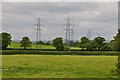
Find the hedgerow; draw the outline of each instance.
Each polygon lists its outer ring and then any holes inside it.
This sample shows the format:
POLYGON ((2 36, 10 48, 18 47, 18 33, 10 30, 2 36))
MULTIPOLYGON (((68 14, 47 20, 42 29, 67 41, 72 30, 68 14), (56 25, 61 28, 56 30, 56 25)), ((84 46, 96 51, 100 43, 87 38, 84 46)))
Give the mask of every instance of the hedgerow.
POLYGON ((120 52, 114 51, 48 51, 34 50, 1 50, 1 54, 3 55, 7 55, 20 54, 31 54, 44 55, 110 55, 111 56, 116 55, 116 57, 119 53, 120 55, 120 52))

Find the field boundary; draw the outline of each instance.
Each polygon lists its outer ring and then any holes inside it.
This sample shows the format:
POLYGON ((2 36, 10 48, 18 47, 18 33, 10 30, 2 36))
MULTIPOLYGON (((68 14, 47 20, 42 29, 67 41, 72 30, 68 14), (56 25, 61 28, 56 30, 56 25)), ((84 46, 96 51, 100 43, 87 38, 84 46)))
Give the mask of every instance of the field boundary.
POLYGON ((120 55, 120 52, 114 51, 47 51, 33 50, 1 50, 0 53, 3 55, 9 55, 22 54, 30 54, 43 55, 101 55, 114 56, 118 56, 119 53, 120 55))

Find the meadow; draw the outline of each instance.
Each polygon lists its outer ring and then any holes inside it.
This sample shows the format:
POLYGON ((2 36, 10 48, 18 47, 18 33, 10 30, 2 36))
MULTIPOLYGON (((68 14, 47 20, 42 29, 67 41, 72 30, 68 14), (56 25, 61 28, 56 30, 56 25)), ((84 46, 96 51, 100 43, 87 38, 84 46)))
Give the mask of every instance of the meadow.
MULTIPOLYGON (((24 49, 21 47, 19 42, 12 42, 11 45, 10 45, 7 47, 15 50, 4 50, 1 52, 5 54, 2 55, 2 77, 5 78, 110 78, 111 76, 111 70, 114 68, 117 61, 117 57, 116 54, 119 52, 107 52, 101 51, 103 52, 95 51, 70 51, 66 52, 62 51, 61 52, 55 51, 48 51, 30 50, 16 50, 19 49, 24 49), (10 55, 13 54, 15 55, 10 55), (114 53, 115 55, 113 55, 114 53), (82 56, 83 55, 85 56, 82 56)), ((51 45, 41 45, 41 49, 47 49, 56 50, 54 49, 56 48, 51 45)), ((26 49, 36 49, 36 44, 32 44, 32 46, 26 49)), ((75 47, 70 48, 73 49, 78 50, 81 48, 75 47)))
MULTIPOLYGON (((11 42, 11 45, 8 46, 8 48, 13 48, 14 50, 14 48, 18 49, 22 49, 24 47, 20 47, 20 43, 18 42, 11 42)), ((41 45, 41 49, 54 49, 56 48, 51 45, 41 45)), ((28 49, 36 49, 36 44, 32 44, 31 47, 26 48, 28 49)))
POLYGON ((117 56, 88 56, 64 55, 30 55, 2 55, 2 71, 3 69, 2 77, 5 78, 109 78, 111 75, 111 71, 114 67, 117 61, 117 56))
MULTIPOLYGON (((20 47, 20 43, 18 42, 11 42, 11 45, 8 46, 8 48, 17 49, 23 49, 23 47, 20 47)), ((52 45, 41 45, 41 49, 54 49, 56 48, 52 45)), ((28 49, 36 49, 36 44, 32 44, 31 47, 26 48, 28 49)), ((71 49, 77 49, 77 50, 81 48, 75 47, 71 47, 71 49)))

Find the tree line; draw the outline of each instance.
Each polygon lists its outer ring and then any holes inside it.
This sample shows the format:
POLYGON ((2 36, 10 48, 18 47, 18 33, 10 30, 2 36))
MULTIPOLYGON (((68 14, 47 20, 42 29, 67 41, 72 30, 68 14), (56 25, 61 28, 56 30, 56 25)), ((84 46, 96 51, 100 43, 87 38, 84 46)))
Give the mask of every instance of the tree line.
MULTIPOLYGON (((92 40, 91 40, 87 37, 85 36, 81 37, 80 41, 74 41, 76 42, 72 41, 68 41, 70 42, 68 44, 64 42, 62 37, 56 37, 54 40, 53 38, 52 45, 57 48, 55 49, 58 51, 70 50, 70 46, 73 47, 78 47, 81 49, 79 50, 92 51, 112 51, 110 50, 116 51, 120 51, 120 30, 119 28, 117 35, 113 37, 115 39, 110 41, 111 42, 106 42, 105 38, 103 37, 99 37, 101 36, 96 37, 92 40)), ((4 32, 0 34, 0 48, 5 49, 7 49, 8 45, 10 45, 12 41, 12 39, 11 41, 12 37, 11 34, 7 33, 8 32, 4 32)), ((31 43, 30 38, 25 36, 25 38, 24 36, 20 42, 21 45, 19 46, 24 48, 22 49, 26 49, 27 47, 31 47, 32 41, 31 43)), ((36 41, 36 44, 41 45, 51 45, 51 43, 49 41, 46 43, 42 41, 38 41, 37 43, 36 41)))

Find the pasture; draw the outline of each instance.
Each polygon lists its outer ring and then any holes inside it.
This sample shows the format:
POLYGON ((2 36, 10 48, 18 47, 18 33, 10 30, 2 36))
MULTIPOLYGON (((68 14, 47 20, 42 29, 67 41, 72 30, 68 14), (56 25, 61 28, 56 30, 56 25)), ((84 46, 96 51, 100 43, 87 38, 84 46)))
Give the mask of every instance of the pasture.
MULTIPOLYGON (((24 47, 20 47, 20 43, 18 42, 11 42, 11 45, 8 46, 8 48, 14 48, 12 49, 16 48, 21 49, 24 47)), ((51 45, 41 45, 41 49, 54 49, 56 48, 51 45)), ((36 44, 32 44, 30 48, 29 46, 28 49, 35 49, 36 48, 36 44)))
POLYGON ((117 56, 89 56, 67 55, 33 55, 2 55, 2 71, 3 69, 2 77, 5 78, 109 78, 111 75, 111 71, 114 67, 117 61, 117 56))
MULTIPOLYGON (((18 42, 11 42, 11 45, 8 46, 8 48, 17 49, 23 49, 23 47, 20 47, 20 43, 18 42)), ((54 49, 56 48, 52 45, 41 45, 41 49, 54 49)), ((36 44, 32 44, 31 47, 27 47, 27 49, 36 49, 36 44)), ((71 49, 75 49, 76 50, 81 49, 77 47, 71 47, 71 49)))

